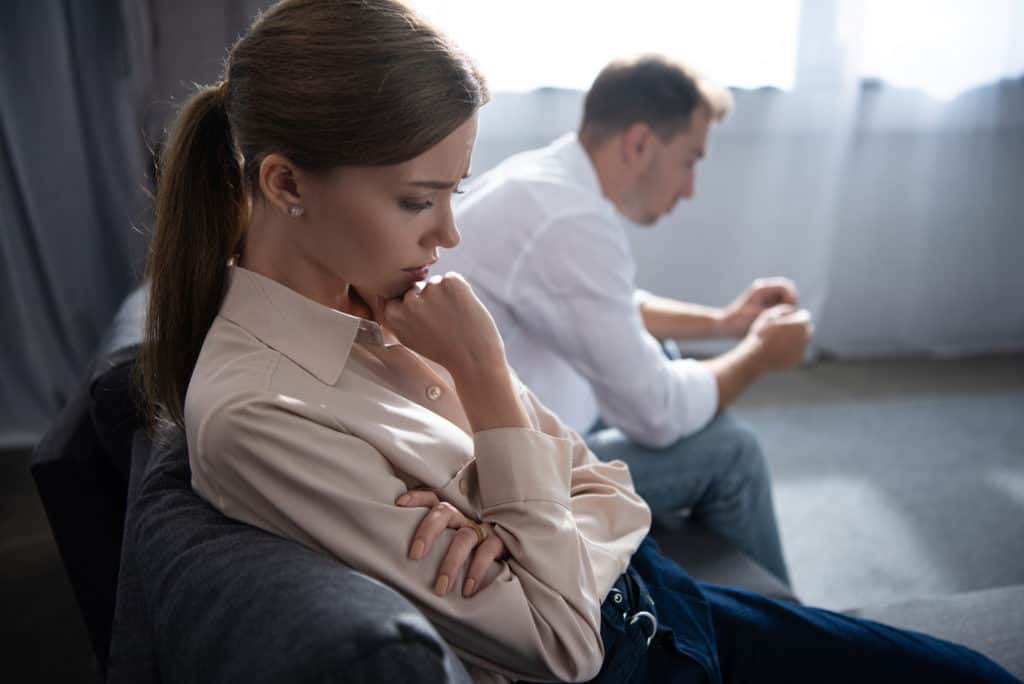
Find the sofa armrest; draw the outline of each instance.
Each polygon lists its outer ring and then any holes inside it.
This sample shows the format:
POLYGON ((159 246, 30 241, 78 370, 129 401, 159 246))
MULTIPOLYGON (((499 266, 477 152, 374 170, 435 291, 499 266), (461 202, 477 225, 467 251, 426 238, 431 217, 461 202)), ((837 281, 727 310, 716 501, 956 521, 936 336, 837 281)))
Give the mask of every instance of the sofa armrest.
POLYGON ((407 681, 470 682, 467 672, 423 615, 410 602, 390 588, 316 551, 224 517, 191 490, 186 451, 179 435, 177 443, 155 448, 128 517, 125 540, 137 568, 141 598, 151 633, 156 668, 163 682, 403 682, 407 681))
POLYGON ((87 389, 83 387, 62 410, 35 449, 30 468, 65 568, 88 631, 98 662, 102 665, 109 646, 125 508, 125 488, 110 465, 94 431, 89 416, 89 400, 87 389))

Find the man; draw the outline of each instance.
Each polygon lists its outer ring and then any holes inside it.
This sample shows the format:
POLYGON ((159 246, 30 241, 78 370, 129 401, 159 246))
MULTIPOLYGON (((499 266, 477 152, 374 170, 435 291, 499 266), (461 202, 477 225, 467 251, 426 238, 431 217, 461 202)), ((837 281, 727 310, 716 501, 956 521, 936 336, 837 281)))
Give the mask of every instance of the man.
POLYGON ((810 315, 797 309, 797 289, 786 279, 757 280, 726 309, 698 306, 635 290, 635 267, 621 217, 643 226, 652 225, 681 199, 693 197, 696 163, 703 157, 710 124, 725 116, 732 104, 729 93, 697 78, 687 68, 656 55, 610 63, 598 76, 586 97, 581 128, 545 148, 513 156, 472 183, 455 207, 462 245, 444 256, 440 267, 462 272, 491 311, 502 333, 512 367, 541 400, 584 436, 598 457, 627 461, 637 488, 657 516, 688 508, 706 526, 739 546, 782 580, 788 582, 764 459, 752 432, 723 411, 761 373, 792 367, 801 360, 810 336, 810 315), (741 341, 726 354, 704 361, 667 358, 657 340, 735 336, 741 341))

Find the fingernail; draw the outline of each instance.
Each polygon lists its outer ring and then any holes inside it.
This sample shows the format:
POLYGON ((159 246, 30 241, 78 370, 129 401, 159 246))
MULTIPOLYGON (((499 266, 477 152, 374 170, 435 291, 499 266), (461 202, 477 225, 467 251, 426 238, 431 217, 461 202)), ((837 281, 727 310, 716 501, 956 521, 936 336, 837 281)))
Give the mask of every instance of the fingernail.
POLYGON ((464 584, 463 592, 463 596, 467 597, 471 596, 475 588, 476 584, 475 580, 469 577, 464 584))
POLYGON ((437 580, 435 587, 435 593, 439 595, 444 595, 448 588, 449 583, 449 579, 447 575, 440 575, 437 580))
POLYGON ((418 560, 422 557, 424 552, 425 544, 422 540, 416 540, 413 544, 410 553, 410 558, 414 560, 418 560))
POLYGON ((397 499, 396 503, 403 506, 409 503, 411 498, 409 494, 404 494, 397 499))

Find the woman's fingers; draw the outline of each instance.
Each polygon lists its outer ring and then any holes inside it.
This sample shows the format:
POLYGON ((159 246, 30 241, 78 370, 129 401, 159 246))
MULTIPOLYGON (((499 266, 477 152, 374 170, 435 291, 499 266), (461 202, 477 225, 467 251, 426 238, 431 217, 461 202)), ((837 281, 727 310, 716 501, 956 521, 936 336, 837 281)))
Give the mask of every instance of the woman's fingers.
POLYGON ((424 557, 430 550, 437 539, 444 530, 450 527, 456 529, 461 527, 464 519, 461 513, 453 506, 446 502, 441 502, 434 506, 421 522, 416 531, 410 548, 409 557, 414 560, 418 560, 424 557))
POLYGON ((486 539, 477 546, 473 555, 473 559, 469 567, 462 591, 464 597, 472 596, 483 587, 483 582, 487 571, 492 563, 504 556, 506 549, 504 544, 498 536, 491 530, 486 539))
POLYGON ((434 592, 440 596, 444 596, 451 590, 460 571, 479 542, 477 533, 470 526, 464 526, 457 531, 441 564, 434 586, 434 592))
POLYGON ((472 526, 468 525, 466 517, 451 504, 440 501, 435 493, 429 490, 409 490, 396 500, 397 505, 409 508, 427 508, 431 510, 423 519, 415 532, 408 556, 414 560, 419 560, 427 554, 445 529, 457 530, 442 561, 434 585, 434 592, 441 597, 451 591, 462 568, 473 555, 462 588, 463 596, 470 597, 482 589, 485 576, 492 563, 504 557, 507 552, 504 544, 487 523, 478 525, 485 535, 483 541, 472 526))
POLYGON ((419 507, 432 508, 437 505, 440 501, 436 494, 432 491, 428 490, 411 490, 398 497, 396 504, 400 506, 412 508, 419 507))

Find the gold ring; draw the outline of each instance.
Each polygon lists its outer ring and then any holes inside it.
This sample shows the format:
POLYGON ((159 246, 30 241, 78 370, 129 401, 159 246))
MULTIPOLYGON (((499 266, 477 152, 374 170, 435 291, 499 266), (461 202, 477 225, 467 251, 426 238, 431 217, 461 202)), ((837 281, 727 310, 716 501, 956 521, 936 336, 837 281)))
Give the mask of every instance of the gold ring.
POLYGON ((478 544, 483 542, 486 538, 487 535, 480 525, 477 523, 468 520, 465 522, 465 526, 470 527, 476 534, 478 538, 478 544))

